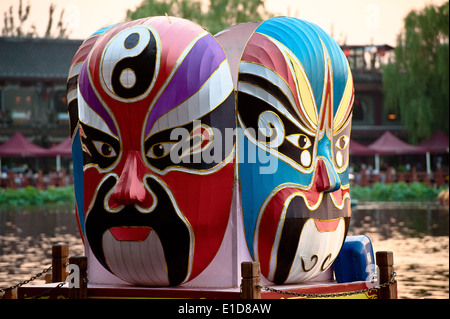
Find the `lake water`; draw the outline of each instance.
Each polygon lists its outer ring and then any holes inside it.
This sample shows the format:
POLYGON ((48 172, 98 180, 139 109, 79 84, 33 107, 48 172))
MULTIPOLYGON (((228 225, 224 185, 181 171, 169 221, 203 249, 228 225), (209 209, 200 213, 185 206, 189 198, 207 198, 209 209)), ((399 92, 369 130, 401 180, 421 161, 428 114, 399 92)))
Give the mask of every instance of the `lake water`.
POLYGON ((349 234, 366 234, 371 240, 375 251, 392 251, 394 255, 394 266, 397 276, 399 298, 428 298, 449 299, 449 208, 432 204, 428 205, 407 205, 393 206, 388 204, 381 207, 370 205, 358 205, 352 212, 351 224, 349 234))
MULTIPOLYGON (((433 204, 418 206, 402 205, 398 206, 386 205, 359 204, 352 212, 349 235, 364 234, 370 237, 375 251, 387 250, 394 252, 394 265, 397 275, 399 298, 426 298, 449 299, 449 207, 440 207, 433 204)), ((14 285, 27 279, 51 265, 51 248, 53 244, 68 243, 70 256, 79 256, 85 254, 79 234, 74 210, 66 207, 48 207, 33 211, 19 210, 5 211, 0 208, 0 289, 14 285)), ((32 283, 44 283, 42 276, 32 283)))

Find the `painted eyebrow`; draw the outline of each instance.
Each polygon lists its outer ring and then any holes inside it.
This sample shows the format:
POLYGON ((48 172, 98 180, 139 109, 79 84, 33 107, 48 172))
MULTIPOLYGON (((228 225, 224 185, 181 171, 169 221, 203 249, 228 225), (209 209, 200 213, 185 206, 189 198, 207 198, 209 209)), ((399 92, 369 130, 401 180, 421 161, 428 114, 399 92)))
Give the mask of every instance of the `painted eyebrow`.
MULTIPOLYGON (((178 58, 172 71, 161 88, 150 109, 150 113, 148 117, 145 131, 145 135, 148 136, 150 131, 152 131, 155 124, 162 116, 191 98, 197 92, 204 87, 226 60, 224 52, 213 36, 204 31, 194 39, 191 43, 181 54, 178 58), (200 62, 203 62, 204 67, 200 67, 200 62), (189 71, 193 68, 196 72, 189 71)), ((232 82, 230 69, 228 67, 229 78, 225 82, 232 82)))
POLYGON ((85 100, 82 94, 78 91, 78 112, 79 120, 89 126, 96 128, 98 130, 102 131, 107 134, 118 139, 118 136, 111 131, 109 126, 103 118, 93 109, 89 105, 85 100))
POLYGON ((351 72, 349 72, 344 91, 343 95, 338 108, 334 119, 335 125, 335 130, 337 134, 344 129, 350 120, 353 108, 354 94, 354 86, 352 77, 351 72))
POLYGON ((228 64, 225 59, 217 69, 198 91, 177 106, 161 116, 156 120, 152 128, 146 137, 150 136, 163 130, 176 127, 187 124, 201 117, 207 113, 213 110, 229 97, 233 90, 233 84, 228 64), (201 98, 207 96, 209 97, 209 103, 198 103, 201 98), (214 88, 214 92, 211 92, 211 88, 214 88), (194 105, 198 106, 195 108, 191 107, 194 105))
MULTIPOLYGON (((264 101, 277 110, 285 116, 296 126, 301 130, 311 135, 315 135, 314 131, 307 127, 292 115, 282 102, 273 95, 271 93, 256 85, 251 83, 239 81, 238 88, 240 92, 252 95, 264 101)), ((286 90, 290 93, 290 89, 286 85, 284 88, 280 87, 284 94, 289 98, 289 93, 286 94, 286 90)), ((292 99, 288 100, 292 103, 292 99)))
MULTIPOLYGON (((87 63, 84 63, 81 69, 80 74, 78 80, 78 103, 79 119, 80 117, 80 111, 82 111, 83 106, 91 109, 97 116, 97 121, 99 117, 101 120, 97 123, 103 122, 103 126, 102 124, 101 127, 106 126, 109 130, 113 136, 117 137, 118 133, 115 125, 114 120, 111 115, 105 107, 103 103, 97 98, 97 95, 90 83, 89 78, 87 67, 87 63), (85 105, 81 106, 81 100, 83 100, 85 105), (80 85, 81 82, 84 85, 80 85)), ((92 126, 96 126, 94 121, 94 125, 90 124, 92 126)))

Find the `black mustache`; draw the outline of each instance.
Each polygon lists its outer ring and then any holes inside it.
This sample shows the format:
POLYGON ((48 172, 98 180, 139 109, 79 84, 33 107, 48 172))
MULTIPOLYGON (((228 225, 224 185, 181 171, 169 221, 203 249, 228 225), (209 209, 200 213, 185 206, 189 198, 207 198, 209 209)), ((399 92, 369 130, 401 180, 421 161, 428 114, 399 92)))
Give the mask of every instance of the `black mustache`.
MULTIPOLYGON (((287 209, 284 224, 281 235, 277 257, 277 265, 274 276, 274 282, 280 284, 285 282, 294 261, 297 248, 297 245, 293 245, 292 243, 298 243, 300 239, 301 233, 306 222, 312 217, 325 220, 329 220, 340 217, 344 217, 345 227, 345 231, 344 240, 349 228, 350 218, 350 200, 346 199, 342 210, 339 210, 332 202, 331 198, 328 196, 324 198, 323 202, 314 213, 310 212, 302 198, 298 196, 292 200, 287 209)), ((309 272, 313 267, 308 270, 309 272)))
POLYGON ((99 261, 108 271, 112 272, 106 261, 102 245, 102 238, 104 233, 109 229, 113 227, 128 226, 145 226, 150 227, 158 234, 163 248, 167 266, 170 285, 176 285, 181 283, 187 276, 190 251, 190 233, 188 227, 185 223, 177 214, 169 195, 157 181, 149 177, 145 180, 150 189, 154 192, 158 201, 154 210, 150 213, 141 213, 132 205, 127 205, 120 211, 116 213, 111 213, 105 210, 103 204, 105 197, 108 193, 116 184, 116 177, 110 176, 101 185, 97 193, 93 207, 88 213, 86 221, 86 235, 93 253, 99 261))

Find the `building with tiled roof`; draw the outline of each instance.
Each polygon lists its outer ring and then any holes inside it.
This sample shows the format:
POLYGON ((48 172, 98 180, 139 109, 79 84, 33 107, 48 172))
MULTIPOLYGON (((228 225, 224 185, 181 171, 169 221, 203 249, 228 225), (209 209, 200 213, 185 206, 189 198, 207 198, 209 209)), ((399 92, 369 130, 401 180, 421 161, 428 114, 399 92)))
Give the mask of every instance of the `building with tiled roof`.
POLYGON ((47 146, 61 141, 69 135, 67 109, 65 103, 66 80, 70 64, 73 56, 83 41, 80 40, 38 38, 26 38, 0 37, 0 144, 6 140, 16 132, 19 131, 37 144, 47 146))
MULTIPOLYGON (((63 140, 69 134, 67 109, 65 101, 67 73, 73 56, 83 41, 79 40, 38 38, 10 38, 0 37, 0 143, 4 142, 17 131, 21 132, 27 137, 39 145, 48 146, 63 140)), ((395 114, 388 114, 383 107, 382 82, 380 66, 390 61, 393 56, 393 48, 385 45, 376 46, 372 45, 350 46, 343 44, 342 48, 349 61, 352 70, 355 88, 355 105, 352 128, 352 137, 356 140, 368 144, 376 139, 386 130, 394 131, 396 135, 404 138, 407 133, 395 114)))

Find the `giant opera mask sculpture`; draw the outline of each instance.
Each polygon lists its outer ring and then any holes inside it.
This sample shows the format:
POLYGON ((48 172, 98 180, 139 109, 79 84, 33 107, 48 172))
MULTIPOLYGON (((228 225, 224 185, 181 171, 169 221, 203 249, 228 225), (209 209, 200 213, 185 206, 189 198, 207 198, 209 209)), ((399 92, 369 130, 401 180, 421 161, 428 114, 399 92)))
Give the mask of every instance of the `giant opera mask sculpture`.
POLYGON ((68 104, 74 141, 73 150, 78 220, 86 243, 103 267, 124 281, 134 284, 153 286, 177 285, 194 278, 208 266, 222 243, 230 211, 234 168, 232 147, 214 155, 214 161, 205 160, 204 154, 211 152, 212 141, 225 137, 220 131, 235 125, 235 99, 230 70, 223 51, 213 36, 197 25, 189 21, 172 17, 153 17, 115 25, 101 30, 85 41, 75 55, 69 72, 68 87, 68 104))
POLYGON ((239 45, 231 42, 226 45, 237 57, 230 60, 230 50, 223 50, 224 44, 194 23, 174 17, 153 17, 114 25, 100 30, 83 42, 73 59, 69 72, 67 97, 71 127, 77 216, 87 252, 108 272, 128 283, 149 286, 173 286, 195 282, 195 286, 217 286, 222 276, 238 276, 238 271, 224 271, 226 261, 239 266, 239 262, 253 259, 260 262, 262 275, 270 281, 279 284, 307 281, 328 269, 338 254, 347 232, 350 216, 348 166, 349 144, 353 96, 353 82, 347 61, 337 43, 317 26, 301 20, 283 17, 269 19, 238 38, 239 45))
POLYGON ((337 43, 321 29, 313 24, 293 18, 279 17, 267 20, 258 26, 246 45, 239 66, 237 108, 237 121, 239 130, 238 151, 239 173, 245 233, 248 247, 253 259, 260 262, 261 272, 269 281, 279 284, 301 282, 313 278, 328 269, 340 251, 348 229, 351 211, 350 206, 348 164, 351 121, 353 98, 353 85, 351 73, 347 60, 337 43), (265 153, 267 157, 250 155, 265 153))

